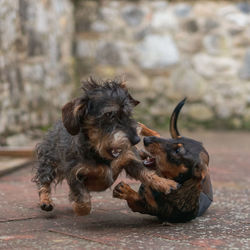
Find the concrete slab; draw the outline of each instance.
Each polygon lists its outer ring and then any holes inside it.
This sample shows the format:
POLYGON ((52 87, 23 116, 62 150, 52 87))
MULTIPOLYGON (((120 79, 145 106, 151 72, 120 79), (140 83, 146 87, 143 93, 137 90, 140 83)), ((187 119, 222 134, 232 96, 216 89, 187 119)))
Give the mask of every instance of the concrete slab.
MULTIPOLYGON (((204 142, 211 156, 210 168, 215 192, 213 204, 205 215, 188 223, 173 224, 169 226, 163 225, 154 217, 131 212, 125 202, 112 198, 112 189, 99 193, 92 193, 92 199, 93 207, 92 212, 89 216, 81 217, 74 216, 67 198, 68 188, 66 184, 58 185, 53 195, 54 202, 56 205, 55 210, 49 213, 41 211, 38 206, 38 199, 35 185, 31 182, 32 174, 32 167, 19 170, 9 175, 0 178, 0 249, 141 249, 250 249, 250 220, 249 216, 250 212, 249 186, 250 182, 250 151, 249 147, 250 139, 250 133, 202 132, 197 132, 191 136, 204 142)), ((131 183, 134 188, 138 188, 140 184, 123 176, 117 181, 124 180, 131 183)))

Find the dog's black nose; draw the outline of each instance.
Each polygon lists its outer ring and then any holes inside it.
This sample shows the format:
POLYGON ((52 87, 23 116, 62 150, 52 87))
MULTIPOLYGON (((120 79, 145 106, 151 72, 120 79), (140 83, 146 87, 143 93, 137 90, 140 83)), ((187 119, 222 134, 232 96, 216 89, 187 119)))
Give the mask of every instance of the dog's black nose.
POLYGON ((136 137, 131 138, 131 140, 130 140, 132 145, 135 145, 139 143, 140 141, 140 137, 138 136, 134 136, 136 137))
POLYGON ((151 142, 151 141, 150 137, 144 137, 143 141, 145 146, 148 146, 151 142))

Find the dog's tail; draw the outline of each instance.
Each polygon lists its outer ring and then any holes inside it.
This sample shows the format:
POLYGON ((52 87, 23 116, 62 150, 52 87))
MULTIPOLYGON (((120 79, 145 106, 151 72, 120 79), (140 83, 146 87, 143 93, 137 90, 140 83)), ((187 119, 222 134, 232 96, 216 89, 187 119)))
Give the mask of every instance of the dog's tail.
POLYGON ((187 98, 185 98, 180 102, 179 102, 177 106, 175 108, 171 116, 170 121, 170 133, 172 137, 172 138, 176 138, 181 135, 180 134, 178 130, 177 125, 178 116, 181 110, 184 105, 187 98))

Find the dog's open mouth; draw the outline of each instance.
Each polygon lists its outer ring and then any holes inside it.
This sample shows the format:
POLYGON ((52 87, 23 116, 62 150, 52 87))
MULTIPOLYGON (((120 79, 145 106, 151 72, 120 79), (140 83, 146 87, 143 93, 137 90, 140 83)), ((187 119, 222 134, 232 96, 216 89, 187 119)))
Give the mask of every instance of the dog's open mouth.
POLYGON ((118 158, 121 153, 122 153, 122 149, 118 148, 114 148, 110 150, 110 154, 111 154, 113 158, 118 158))
POLYGON ((149 167, 154 167, 155 165, 155 158, 148 156, 147 158, 143 160, 143 162, 144 166, 149 167))

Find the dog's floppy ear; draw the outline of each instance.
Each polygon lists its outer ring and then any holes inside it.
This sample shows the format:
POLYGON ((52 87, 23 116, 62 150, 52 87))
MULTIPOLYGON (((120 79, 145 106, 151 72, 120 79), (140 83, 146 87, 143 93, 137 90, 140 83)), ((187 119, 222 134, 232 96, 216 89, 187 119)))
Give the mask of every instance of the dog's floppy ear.
POLYGON ((193 172, 194 176, 198 177, 196 178, 201 178, 203 180, 206 176, 208 172, 209 156, 205 151, 203 153, 203 150, 200 154, 199 161, 194 167, 193 172))
POLYGON ((75 135, 79 133, 80 129, 80 123, 85 114, 86 107, 85 103, 83 99, 78 98, 78 99, 73 100, 64 105, 62 109, 62 120, 64 125, 67 130, 71 135, 75 135))
POLYGON ((203 163, 205 162, 202 162, 198 163, 198 164, 194 166, 193 173, 194 176, 202 180, 206 177, 208 171, 208 167, 207 164, 203 163))

